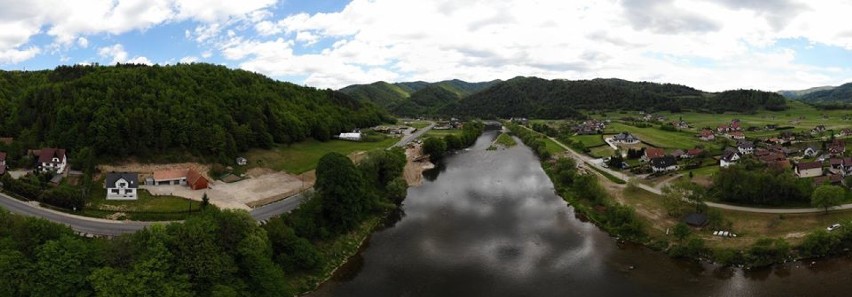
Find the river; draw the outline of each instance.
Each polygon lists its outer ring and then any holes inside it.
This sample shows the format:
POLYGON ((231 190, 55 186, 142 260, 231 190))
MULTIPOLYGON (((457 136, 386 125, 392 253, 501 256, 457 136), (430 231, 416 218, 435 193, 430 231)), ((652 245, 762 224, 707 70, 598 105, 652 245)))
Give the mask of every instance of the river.
POLYGON ((852 259, 846 257, 814 262, 798 262, 757 270, 746 270, 672 259, 663 254, 640 246, 620 244, 592 224, 576 218, 573 209, 554 193, 553 185, 528 147, 518 145, 508 149, 492 151, 485 150, 497 135, 497 131, 488 131, 481 136, 470 150, 449 156, 432 172, 427 172, 423 186, 409 189, 402 211, 387 222, 385 228, 373 234, 360 253, 350 259, 331 280, 323 285, 311 296, 846 296, 852 287, 852 259))

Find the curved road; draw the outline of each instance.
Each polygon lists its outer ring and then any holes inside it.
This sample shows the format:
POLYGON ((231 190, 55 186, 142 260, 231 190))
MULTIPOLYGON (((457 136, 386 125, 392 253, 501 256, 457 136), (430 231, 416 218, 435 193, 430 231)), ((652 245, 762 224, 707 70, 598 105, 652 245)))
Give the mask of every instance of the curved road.
MULTIPOLYGON (((766 208, 739 206, 712 202, 705 202, 706 206, 722 209, 746 212, 774 214, 787 214, 814 213, 825 212, 824 208, 766 208)), ((600 170, 608 173, 627 182, 635 178, 633 177, 601 166, 593 162, 593 158, 583 155, 575 151, 554 138, 544 135, 569 152, 579 165, 584 163, 588 166, 592 166, 600 170)), ((662 190, 637 182, 636 184, 641 188, 655 194, 662 195, 662 190)), ((845 210, 852 209, 852 203, 829 208, 831 210, 845 210)), ((524 127, 532 131, 531 129, 524 127)))
MULTIPOLYGON (((0 192, 0 206, 14 213, 27 216, 42 218, 71 227, 74 231, 86 236, 114 236, 126 233, 131 233, 143 229, 148 226, 160 223, 169 223, 168 221, 164 222, 119 221, 85 217, 52 210, 39 206, 37 202, 23 202, 0 192)), ((271 218, 296 209, 306 198, 305 193, 310 193, 313 189, 309 189, 303 192, 273 203, 268 204, 251 210, 250 214, 256 220, 262 223, 271 218)), ((435 122, 431 122, 429 126, 420 130, 401 140, 392 146, 402 147, 427 132, 435 126, 435 122)))

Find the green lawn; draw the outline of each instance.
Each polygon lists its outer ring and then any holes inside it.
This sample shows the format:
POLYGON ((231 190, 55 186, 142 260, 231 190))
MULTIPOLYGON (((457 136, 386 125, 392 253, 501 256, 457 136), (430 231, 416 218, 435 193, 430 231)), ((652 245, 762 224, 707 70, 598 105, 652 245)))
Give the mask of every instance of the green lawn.
POLYGON ((400 140, 397 138, 388 138, 381 141, 375 142, 359 142, 339 140, 331 140, 326 142, 322 142, 311 139, 288 146, 280 145, 270 150, 252 150, 248 152, 247 157, 249 160, 249 167, 264 167, 276 170, 282 170, 294 174, 300 174, 315 169, 317 163, 321 157, 328 153, 335 152, 347 155, 353 152, 387 148, 400 140))
POLYGON ((602 135, 577 135, 575 136, 571 136, 570 139, 581 142, 587 147, 594 147, 602 145, 606 145, 606 144, 603 139, 602 135))
POLYGON ((405 125, 419 129, 421 129, 426 127, 431 123, 428 121, 412 120, 414 121, 408 121, 405 125))
POLYGON ((698 145, 706 145, 706 143, 698 139, 693 132, 676 131, 664 131, 656 127, 640 128, 620 123, 610 123, 607 128, 607 131, 614 134, 626 131, 631 133, 642 141, 656 147, 672 149, 678 148, 683 149, 693 148, 698 145))
POLYGON ((559 153, 566 151, 564 148, 552 140, 548 138, 544 138, 545 146, 546 144, 546 149, 550 154, 554 154, 559 153))
POLYGON ((181 220, 186 218, 190 213, 190 208, 195 214, 201 207, 200 202, 180 197, 170 196, 153 196, 148 191, 140 189, 138 193, 138 199, 130 201, 106 200, 106 189, 100 188, 91 193, 86 207, 81 214, 93 217, 105 218, 119 212, 125 214, 125 218, 133 220, 181 220))
POLYGON ((432 129, 425 133, 424 137, 428 138, 429 137, 443 137, 447 135, 452 134, 458 136, 462 135, 462 131, 461 129, 457 129, 439 130, 432 129))
POLYGON ((594 157, 600 158, 612 156, 615 152, 611 147, 607 146, 601 146, 599 147, 591 148, 590 151, 589 155, 593 156, 594 157))

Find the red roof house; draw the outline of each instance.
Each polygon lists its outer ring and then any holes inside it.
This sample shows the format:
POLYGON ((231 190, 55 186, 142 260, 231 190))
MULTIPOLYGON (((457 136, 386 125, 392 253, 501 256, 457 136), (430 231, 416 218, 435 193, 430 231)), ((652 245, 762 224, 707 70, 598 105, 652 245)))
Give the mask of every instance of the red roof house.
POLYGON ((206 189, 209 185, 209 181, 198 172, 194 169, 189 169, 186 175, 186 180, 187 184, 191 189, 195 190, 206 189))

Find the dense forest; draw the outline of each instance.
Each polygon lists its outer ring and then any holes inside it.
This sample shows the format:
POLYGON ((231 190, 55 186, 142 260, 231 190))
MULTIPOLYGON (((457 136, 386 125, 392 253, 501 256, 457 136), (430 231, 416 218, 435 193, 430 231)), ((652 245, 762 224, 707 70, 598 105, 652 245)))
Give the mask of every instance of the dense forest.
POLYGON ((471 83, 459 80, 448 80, 435 83, 429 83, 420 81, 395 83, 378 82, 364 85, 354 85, 343 88, 339 91, 350 95, 357 99, 369 101, 399 116, 414 117, 424 115, 432 115, 449 105, 457 104, 460 99, 464 97, 485 89, 500 82, 499 80, 488 82, 471 83))
POLYGON ((736 90, 717 93, 706 93, 686 86, 645 82, 633 82, 616 79, 600 79, 575 81, 561 80, 548 80, 531 77, 518 77, 495 85, 487 89, 464 98, 457 104, 448 106, 438 112, 439 114, 466 117, 474 116, 483 117, 499 117, 566 118, 579 117, 582 110, 622 110, 671 111, 692 110, 706 112, 754 112, 761 109, 776 110, 786 109, 786 99, 779 94, 752 90, 736 90))
POLYGON ((372 151, 357 165, 344 155, 333 153, 323 156, 318 165, 315 195, 293 213, 272 219, 261 227, 246 211, 221 211, 209 205, 199 214, 179 223, 153 226, 145 230, 109 239, 79 237, 68 227, 41 219, 14 215, 0 208, 0 296, 293 296, 297 293, 312 289, 318 279, 336 268, 347 254, 336 248, 352 240, 346 235, 356 231, 366 236, 371 227, 366 222, 377 221, 394 211, 404 198, 407 186, 401 175, 405 162, 404 151, 397 149, 372 151))
POLYGON ((120 65, 112 66, 61 66, 53 70, 32 72, 0 71, 0 137, 16 137, 15 147, 7 148, 13 160, 30 148, 53 146, 69 149, 72 156, 85 148, 102 158, 121 158, 129 156, 148 157, 170 151, 187 152, 207 160, 231 160, 238 152, 253 148, 268 148, 275 144, 289 144, 310 137, 325 141, 338 132, 379 124, 393 119, 383 110, 370 103, 355 99, 341 92, 322 90, 276 81, 255 73, 207 64, 180 64, 171 66, 120 65))
POLYGON ((798 100, 809 103, 852 103, 852 83, 848 83, 834 88, 820 90, 804 94, 795 98, 798 100))

